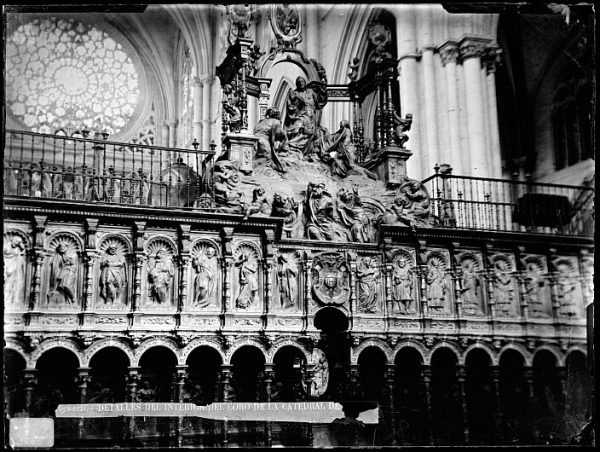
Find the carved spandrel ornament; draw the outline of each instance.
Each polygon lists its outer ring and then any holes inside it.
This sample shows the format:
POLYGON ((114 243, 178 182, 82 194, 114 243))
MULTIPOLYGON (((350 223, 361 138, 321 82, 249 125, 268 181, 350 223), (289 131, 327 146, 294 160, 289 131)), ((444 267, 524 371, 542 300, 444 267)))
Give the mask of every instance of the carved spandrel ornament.
POLYGON ((392 272, 391 276, 392 284, 392 298, 397 305, 401 314, 413 314, 417 312, 414 306, 415 297, 414 286, 415 275, 414 268, 414 258, 408 251, 401 249, 394 253, 392 260, 392 272))
POLYGON ((128 302, 128 267, 127 258, 128 248, 121 238, 115 237, 110 237, 102 242, 99 247, 100 251, 99 264, 99 273, 98 282, 99 288, 98 308, 124 308, 128 302))
POLYGON ((234 282, 237 287, 235 299, 235 304, 236 308, 246 310, 253 310, 258 308, 259 276, 259 255, 256 249, 250 245, 242 244, 234 251, 234 261, 235 275, 234 282))
POLYGON ((575 318, 581 316, 581 306, 580 294, 578 289, 579 283, 579 277, 576 266, 573 259, 565 258, 558 258, 553 262, 555 270, 555 285, 558 308, 557 313, 560 318, 575 318))
POLYGON ((49 271, 48 304, 49 307, 65 307, 74 305, 79 302, 80 286, 80 276, 79 278, 81 264, 80 253, 80 247, 74 238, 67 234, 59 234, 50 242, 49 248, 55 252, 51 258, 49 271))
POLYGON ((443 315, 451 313, 449 293, 449 287, 447 279, 447 259, 441 252, 431 252, 427 258, 425 278, 426 284, 426 294, 428 306, 430 313, 434 315, 443 315))
POLYGON ((150 242, 147 246, 147 269, 148 289, 147 304, 157 306, 171 306, 173 303, 173 293, 175 269, 174 256, 174 250, 172 245, 166 241, 158 239, 150 242))
POLYGON ((300 276, 301 272, 300 261, 297 252, 293 251, 289 252, 284 251, 280 251, 276 258, 277 266, 276 272, 277 290, 277 294, 279 301, 278 307, 284 311, 298 311, 300 307, 300 293, 299 288, 302 287, 300 283, 300 276))
POLYGON ((296 45, 302 41, 301 33, 302 29, 301 27, 302 23, 299 10, 296 5, 283 4, 278 5, 274 5, 269 12, 269 17, 271 25, 277 41, 279 51, 292 50, 296 49, 296 45))
POLYGON ((26 276, 27 252, 28 246, 24 236, 14 231, 9 231, 4 234, 3 254, 4 264, 4 301, 6 309, 11 309, 23 307, 25 299, 25 280, 26 276))
POLYGON ((466 316, 480 316, 485 314, 485 304, 483 292, 485 287, 481 275, 483 268, 481 256, 475 253, 466 252, 459 254, 458 259, 460 274, 460 289, 462 301, 462 313, 466 316))
POLYGON ((492 256, 491 261, 492 266, 491 271, 491 276, 493 288, 493 299, 496 306, 496 316, 501 317, 514 317, 519 316, 517 302, 517 291, 515 287, 515 276, 514 278, 515 267, 514 256, 505 254, 499 254, 492 256))
POLYGON ((533 256, 528 256, 523 259, 523 264, 524 268, 522 276, 523 280, 523 300, 528 304, 528 309, 529 317, 534 318, 550 318, 552 311, 551 312, 550 296, 546 280, 547 268, 543 257, 533 256))
POLYGON ((373 314, 377 313, 381 311, 380 300, 380 281, 381 273, 379 269, 379 265, 376 259, 371 257, 359 258, 357 265, 358 293, 358 311, 362 313, 373 314))
POLYGON ((349 280, 349 268, 342 255, 335 253, 325 253, 315 257, 312 270, 312 283, 313 299, 321 306, 331 305, 338 306, 344 305, 349 301, 351 292, 349 280))
POLYGON ((192 291, 193 295, 190 303, 193 308, 202 309, 207 309, 218 306, 218 291, 220 272, 218 258, 218 252, 212 244, 202 243, 195 246, 191 252, 192 258, 192 265, 195 271, 193 279, 193 287, 192 291))

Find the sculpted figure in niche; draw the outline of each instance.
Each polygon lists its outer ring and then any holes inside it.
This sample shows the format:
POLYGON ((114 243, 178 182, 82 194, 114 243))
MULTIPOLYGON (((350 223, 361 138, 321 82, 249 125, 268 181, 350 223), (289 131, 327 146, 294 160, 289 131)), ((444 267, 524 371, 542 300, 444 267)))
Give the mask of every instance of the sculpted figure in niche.
POLYGON ((557 265, 557 272, 558 274, 556 284, 556 290, 560 307, 558 313, 562 316, 573 317, 578 315, 578 311, 576 305, 575 290, 576 288, 574 280, 573 270, 569 264, 564 262, 557 265))
POLYGON ((464 259, 461 265, 462 273, 461 279, 462 287, 462 293, 463 311, 468 315, 481 314, 482 312, 480 307, 481 291, 480 286, 481 284, 476 272, 475 263, 472 259, 464 259))
POLYGON ((287 254, 279 254, 277 261, 277 280, 280 298, 280 306, 282 310, 295 309, 298 307, 298 269, 293 257, 287 254))
POLYGON ((268 108, 265 117, 259 121, 254 130, 254 135, 258 138, 257 149, 254 162, 258 162, 262 158, 270 160, 274 169, 284 174, 285 170, 277 155, 286 155, 289 150, 287 140, 287 136, 282 126, 280 119, 280 111, 276 108, 268 108))
POLYGON ((347 234, 341 225, 337 224, 334 214, 334 206, 332 198, 329 194, 324 191, 325 185, 319 184, 309 183, 306 194, 304 205, 304 209, 306 216, 306 233, 308 238, 318 240, 347 240, 347 234))
POLYGON ((215 248, 209 247, 204 252, 200 251, 193 261, 193 265, 196 269, 197 273, 194 280, 194 297, 192 303, 194 307, 204 308, 213 305, 215 300, 217 284, 219 272, 215 248))
POLYGON ((340 222, 350 230, 350 235, 353 242, 358 242, 365 243, 370 242, 370 220, 365 211, 361 200, 357 190, 350 191, 342 187, 338 192, 338 199, 337 208, 340 222))
POLYGON ((428 269, 426 277, 427 287, 426 294, 428 301, 428 306, 436 311, 444 311, 446 308, 445 304, 446 294, 445 274, 444 263, 443 261, 436 259, 430 259, 428 263, 428 269))
POLYGON ((152 301, 159 304, 167 303, 171 301, 171 296, 170 291, 174 273, 174 265, 171 256, 163 249, 159 249, 151 260, 149 272, 148 274, 151 285, 151 292, 150 292, 152 301))
POLYGON ((494 265, 493 274, 493 279, 494 297, 497 309, 497 314, 503 316, 510 316, 512 312, 511 306, 514 300, 512 278, 510 274, 511 270, 508 263, 503 259, 497 259, 494 265))
POLYGON ((284 127, 287 134, 289 149, 308 155, 312 154, 319 123, 318 118, 318 110, 322 109, 327 101, 327 93, 323 86, 316 84, 308 88, 306 80, 303 76, 296 79, 296 89, 289 92, 286 107, 286 115, 284 123, 284 127))
POLYGON ((100 274, 100 295, 104 300, 105 304, 113 304, 119 302, 125 291, 127 285, 126 274, 126 264, 124 256, 119 254, 116 246, 111 245, 106 249, 106 253, 100 264, 101 273, 100 274))
POLYGON ((544 309, 544 303, 540 296, 540 291, 544 286, 543 278, 537 265, 533 262, 528 262, 525 269, 526 273, 524 279, 524 297, 527 301, 529 308, 529 314, 533 317, 546 317, 547 315, 544 309))
POLYGON ((412 313, 411 303, 413 302, 413 296, 412 292, 413 288, 413 274, 408 261, 405 257, 400 257, 395 263, 393 267, 392 278, 392 294, 393 298, 401 307, 401 312, 408 313, 412 313))
POLYGON ((376 313, 378 309, 377 280, 379 273, 376 264, 371 258, 365 258, 358 261, 357 274, 359 282, 359 294, 358 299, 359 303, 359 311, 365 313, 376 313))
POLYGON ((239 268, 239 293, 236 302, 236 306, 241 309, 246 309, 253 306, 256 301, 256 297, 258 289, 258 261, 253 257, 249 251, 243 250, 238 259, 234 262, 235 266, 239 268))
POLYGON ((25 248, 25 244, 22 238, 17 235, 5 235, 3 248, 4 268, 4 299, 6 304, 14 304, 21 303, 23 299, 26 265, 25 248))
POLYGON ((51 266, 50 282, 49 303, 53 304, 74 303, 77 296, 77 283, 78 261, 77 251, 61 242, 57 247, 51 266))

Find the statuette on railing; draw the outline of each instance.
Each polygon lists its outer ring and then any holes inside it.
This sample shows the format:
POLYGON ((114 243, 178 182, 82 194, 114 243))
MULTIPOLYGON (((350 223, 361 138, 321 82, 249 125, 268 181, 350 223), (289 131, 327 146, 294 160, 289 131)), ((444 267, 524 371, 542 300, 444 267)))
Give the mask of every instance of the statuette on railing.
POLYGON ((393 135, 394 143, 400 147, 404 149, 404 144, 408 141, 409 137, 404 132, 410 131, 413 120, 413 115, 409 113, 403 119, 398 115, 394 109, 393 114, 393 118, 394 130, 393 135))
POLYGON ((349 79, 353 82, 357 80, 358 76, 358 72, 360 64, 360 62, 359 58, 355 57, 348 63, 348 72, 347 74, 349 79))

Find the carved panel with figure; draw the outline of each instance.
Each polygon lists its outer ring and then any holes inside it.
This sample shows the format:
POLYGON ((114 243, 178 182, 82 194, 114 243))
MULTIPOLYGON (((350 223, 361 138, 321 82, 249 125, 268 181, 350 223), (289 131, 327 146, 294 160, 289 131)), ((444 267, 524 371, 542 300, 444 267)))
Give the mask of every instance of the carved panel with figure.
POLYGON ((382 312, 382 302, 383 298, 382 289, 382 276, 381 265, 378 259, 374 257, 367 256, 358 258, 356 270, 358 291, 357 294, 358 304, 357 309, 359 313, 375 314, 382 312))
POLYGON ((189 302, 189 308, 196 310, 205 310, 218 309, 220 306, 219 300, 221 271, 220 273, 219 253, 216 247, 210 242, 198 242, 192 249, 191 253, 192 277, 191 292, 192 296, 189 302))
POLYGON ((503 254, 499 253, 491 256, 490 261, 489 277, 491 278, 493 291, 492 298, 495 304, 497 317, 516 317, 520 315, 517 284, 515 276, 516 267, 515 262, 515 257, 511 254, 503 254))
POLYGON ((97 299, 95 305, 98 309, 125 309, 129 303, 129 296, 131 288, 131 268, 128 257, 130 251, 130 247, 126 240, 122 237, 114 235, 110 235, 101 241, 98 247, 99 251, 97 270, 97 299))
POLYGON ((418 310, 416 283, 415 258, 414 253, 407 249, 399 249, 393 251, 391 257, 392 270, 391 271, 391 294, 393 302, 392 312, 399 311, 400 314, 415 314, 418 310))
POLYGON ((168 308, 176 305, 176 295, 177 291, 176 276, 176 272, 177 268, 175 262, 176 247, 168 238, 158 237, 149 239, 145 246, 146 254, 146 267, 147 297, 145 301, 145 305, 153 308, 168 308))
POLYGON ((483 262, 481 254, 473 251, 458 252, 457 260, 460 282, 460 289, 462 305, 462 312, 464 316, 481 316, 487 313, 484 294, 485 292, 485 284, 483 262))
POLYGON ((302 268, 299 255, 296 251, 279 251, 276 258, 276 307, 284 311, 299 311, 301 308, 301 294, 303 286, 302 281, 302 268))
POLYGON ((528 255, 522 258, 523 272, 522 271, 523 286, 523 291, 522 295, 523 301, 527 303, 529 317, 534 318, 550 318, 552 314, 550 287, 548 283, 547 266, 545 256, 528 255))
POLYGON ((428 308, 431 315, 448 315, 452 314, 451 297, 451 283, 448 271, 449 256, 446 250, 437 250, 427 253, 426 266, 423 277, 425 278, 426 288, 426 296, 428 308))
POLYGON ((5 232, 3 237, 4 289, 4 305, 6 310, 17 310, 26 308, 26 302, 27 254, 30 247, 30 243, 28 237, 22 232, 15 230, 10 230, 5 232))
POLYGON ((49 249, 52 254, 48 260, 46 273, 48 278, 47 283, 47 306, 52 309, 62 309, 77 308, 80 304, 80 298, 82 291, 82 273, 81 246, 78 240, 70 234, 66 233, 59 233, 52 238, 49 244, 49 249))
POLYGON ((258 250, 252 245, 248 243, 242 243, 234 250, 234 265, 233 292, 235 307, 242 310, 256 310, 260 308, 261 274, 260 263, 260 256, 258 250))
POLYGON ((555 302, 558 306, 557 313, 560 318, 565 319, 582 317, 583 304, 579 273, 577 269, 576 257, 559 257, 553 260, 554 272, 555 302))

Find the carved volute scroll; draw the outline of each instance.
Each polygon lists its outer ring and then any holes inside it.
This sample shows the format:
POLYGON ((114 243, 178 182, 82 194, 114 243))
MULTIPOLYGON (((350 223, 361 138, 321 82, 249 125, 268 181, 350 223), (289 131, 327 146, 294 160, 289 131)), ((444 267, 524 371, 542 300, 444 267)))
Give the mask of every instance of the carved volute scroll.
POLYGON ((81 248, 77 240, 71 234, 61 233, 53 237, 49 245, 49 249, 51 253, 47 266, 47 307, 53 309, 62 309, 75 308, 81 304, 82 284, 82 273, 81 248))
POLYGON ((301 279, 302 269, 298 253, 294 251, 279 251, 276 258, 276 281, 277 285, 275 307, 283 311, 296 312, 301 310, 300 297, 302 288, 301 279))
POLYGON ((506 254, 497 254, 491 257, 491 262, 490 275, 493 287, 493 298, 496 308, 496 317, 516 317, 519 315, 518 308, 518 293, 514 276, 515 268, 514 256, 506 254))
POLYGON ((176 284, 175 279, 176 272, 175 257, 175 249, 173 244, 165 238, 153 238, 148 241, 145 247, 146 253, 147 277, 147 297, 145 301, 145 306, 158 307, 172 307, 175 303, 176 284))
POLYGON ((116 236, 110 236, 99 243, 99 248, 97 290, 97 297, 95 305, 97 309, 123 309, 128 305, 131 282, 130 267, 128 260, 129 246, 122 237, 116 236))
POLYGON ((427 254, 425 274, 426 288, 426 294, 429 311, 432 315, 449 315, 452 311, 450 301, 450 287, 447 276, 447 259, 442 252, 434 251, 427 254))
POLYGON ((253 311, 259 309, 259 305, 261 286, 260 282, 261 280, 260 257, 256 248, 249 244, 243 243, 234 250, 234 264, 233 293, 236 309, 249 310, 253 311))
POLYGON ((381 313, 382 309, 381 278, 381 274, 380 265, 376 257, 359 257, 357 264, 358 296, 358 312, 363 313, 372 314, 381 313))
POLYGON ((340 306, 347 305, 351 295, 350 282, 350 269, 342 254, 336 253, 324 253, 315 257, 312 270, 312 289, 314 301, 321 307, 327 305, 340 306))
POLYGON ((193 268, 191 290, 192 295, 189 304, 190 308, 194 310, 208 310, 220 308, 220 276, 221 274, 218 249, 211 243, 207 242, 199 242, 193 248, 191 252, 191 263, 193 268))
POLYGON ((528 256, 523 259, 523 299, 527 303, 528 309, 529 317, 534 318, 550 318, 552 314, 549 287, 547 281, 547 267, 544 258, 540 256, 528 256))
POLYGON ((417 312, 418 303, 416 303, 417 292, 415 289, 415 279, 416 275, 415 266, 415 261, 412 255, 406 249, 399 249, 394 252, 391 259, 392 263, 391 284, 392 288, 391 292, 394 303, 394 311, 397 307, 401 314, 413 314, 417 312))
POLYGON ((578 288, 579 284, 579 275, 575 263, 572 259, 565 257, 560 257, 553 262, 555 270, 555 295, 558 306, 557 315, 562 318, 576 318, 582 315, 580 292, 578 288))
POLYGON ((4 233, 3 255, 4 263, 4 305, 7 310, 20 309, 26 307, 25 298, 27 266, 27 253, 30 246, 25 234, 12 230, 4 233))
POLYGON ((466 316, 481 316, 486 313, 484 296, 485 284, 481 274, 483 270, 481 258, 478 254, 469 252, 459 253, 458 260, 462 305, 462 313, 466 316))

